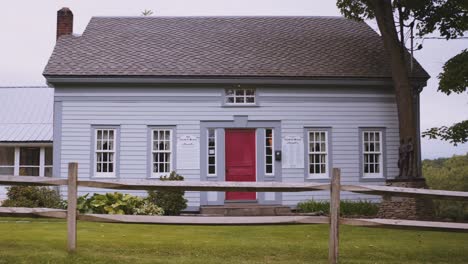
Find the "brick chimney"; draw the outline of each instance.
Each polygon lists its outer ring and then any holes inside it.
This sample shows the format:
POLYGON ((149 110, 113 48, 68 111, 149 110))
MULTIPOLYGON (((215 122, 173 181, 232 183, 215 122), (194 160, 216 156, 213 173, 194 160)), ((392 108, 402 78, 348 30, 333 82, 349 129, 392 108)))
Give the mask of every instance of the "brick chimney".
POLYGON ((57 31, 56 36, 57 40, 60 36, 66 35, 69 35, 73 33, 73 15, 72 11, 68 8, 65 7, 57 11, 57 31))

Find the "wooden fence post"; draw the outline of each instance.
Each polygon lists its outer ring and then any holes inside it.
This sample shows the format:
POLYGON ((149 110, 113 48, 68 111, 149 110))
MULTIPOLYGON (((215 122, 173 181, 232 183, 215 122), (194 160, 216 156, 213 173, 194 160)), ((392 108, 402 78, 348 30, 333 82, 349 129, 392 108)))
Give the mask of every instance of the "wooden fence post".
POLYGON ((78 163, 68 163, 68 195, 67 220, 68 248, 68 252, 72 253, 76 251, 77 241, 77 187, 78 167, 78 163))
POLYGON ((340 182, 340 169, 336 168, 333 168, 333 172, 332 177, 330 188, 330 221, 329 244, 329 263, 334 264, 338 263, 339 249, 339 231, 340 209, 340 187, 341 189, 340 182))

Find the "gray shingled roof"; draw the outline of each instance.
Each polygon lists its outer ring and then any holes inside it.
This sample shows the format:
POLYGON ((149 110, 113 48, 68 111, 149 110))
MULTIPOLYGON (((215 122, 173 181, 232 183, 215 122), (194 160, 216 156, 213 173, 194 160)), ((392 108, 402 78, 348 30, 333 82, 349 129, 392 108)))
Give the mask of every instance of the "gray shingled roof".
MULTIPOLYGON (((82 36, 64 36, 60 38, 44 71, 44 76, 140 76, 163 77, 272 77, 331 78, 342 77, 363 78, 391 78, 390 68, 387 62, 380 36, 363 22, 358 22, 339 17, 93 17, 82 36)), ((418 64, 415 71, 415 77, 428 78, 427 74, 418 64)))

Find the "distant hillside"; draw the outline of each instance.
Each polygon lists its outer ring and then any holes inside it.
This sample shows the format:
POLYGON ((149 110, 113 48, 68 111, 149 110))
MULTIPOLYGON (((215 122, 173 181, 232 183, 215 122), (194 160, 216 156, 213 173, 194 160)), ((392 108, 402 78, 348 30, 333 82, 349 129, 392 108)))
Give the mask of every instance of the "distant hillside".
MULTIPOLYGON (((424 160, 422 164, 423 175, 426 179, 427 183, 431 189, 437 189, 459 191, 468 191, 468 154, 461 156, 454 156, 450 158, 442 158, 431 160, 424 160)), ((442 218, 448 218, 459 221, 461 220, 466 221, 468 220, 468 202, 444 201, 435 201, 436 215, 442 218)))

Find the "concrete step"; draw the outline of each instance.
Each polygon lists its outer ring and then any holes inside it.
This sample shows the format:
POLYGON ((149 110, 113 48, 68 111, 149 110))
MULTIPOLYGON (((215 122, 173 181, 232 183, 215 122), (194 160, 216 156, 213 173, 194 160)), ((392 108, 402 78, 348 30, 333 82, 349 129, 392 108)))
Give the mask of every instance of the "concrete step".
POLYGON ((219 216, 281 216, 292 215, 291 209, 287 206, 277 205, 263 205, 241 204, 237 205, 230 204, 223 206, 202 206, 200 210, 200 214, 204 215, 219 216))

